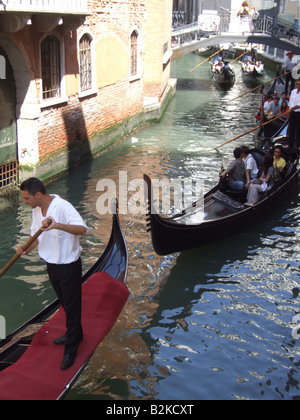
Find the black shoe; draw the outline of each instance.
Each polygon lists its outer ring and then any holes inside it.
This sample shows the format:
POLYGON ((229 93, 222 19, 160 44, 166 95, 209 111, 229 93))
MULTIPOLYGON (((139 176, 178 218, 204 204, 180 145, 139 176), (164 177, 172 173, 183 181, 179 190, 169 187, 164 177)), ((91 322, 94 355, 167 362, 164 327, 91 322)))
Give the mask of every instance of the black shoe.
POLYGON ((53 340, 53 343, 56 345, 64 345, 66 341, 66 337, 65 336, 61 336, 53 340))
POLYGON ((63 359, 61 363, 60 368, 62 370, 66 370, 73 365, 76 357, 77 356, 73 356, 66 354, 63 359))

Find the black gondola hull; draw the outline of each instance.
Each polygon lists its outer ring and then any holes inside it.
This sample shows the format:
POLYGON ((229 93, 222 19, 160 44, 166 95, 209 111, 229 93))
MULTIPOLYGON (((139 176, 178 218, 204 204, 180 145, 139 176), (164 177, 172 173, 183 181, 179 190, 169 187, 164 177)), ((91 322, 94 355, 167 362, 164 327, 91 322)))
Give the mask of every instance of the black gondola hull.
MULTIPOLYGON (((163 217, 157 214, 148 214, 149 228, 151 233, 153 248, 158 255, 167 255, 192 249, 226 238, 232 235, 243 231, 253 223, 262 219, 282 202, 282 197, 288 193, 289 189, 296 181, 298 176, 298 170, 294 167, 286 181, 254 206, 246 206, 241 210, 229 216, 209 221, 205 221, 197 225, 187 225, 178 223, 174 220, 163 217)), ((149 203, 152 203, 151 185, 151 181, 149 177, 145 175, 145 180, 148 186, 148 195, 149 203)), ((216 187, 207 194, 204 199, 206 201, 220 189, 216 187)))

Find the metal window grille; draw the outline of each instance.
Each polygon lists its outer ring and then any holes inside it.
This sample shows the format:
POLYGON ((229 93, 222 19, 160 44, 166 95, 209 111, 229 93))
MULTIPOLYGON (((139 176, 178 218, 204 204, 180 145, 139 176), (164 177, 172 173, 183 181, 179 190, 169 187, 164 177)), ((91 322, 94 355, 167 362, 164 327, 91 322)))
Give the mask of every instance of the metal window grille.
POLYGON ((60 86, 61 82, 61 69, 60 48, 60 44, 57 38, 53 36, 49 36, 42 42, 41 47, 42 72, 43 94, 43 99, 59 98, 61 95, 61 90, 60 86))
POLYGON ((131 76, 135 76, 137 75, 137 71, 138 61, 137 63, 138 57, 138 35, 136 31, 134 31, 131 36, 131 76))
POLYGON ((81 91, 84 91, 92 88, 92 79, 91 46, 91 38, 86 34, 81 38, 80 43, 80 49, 79 53, 80 59, 80 85, 81 91))
POLYGON ((18 181, 18 163, 17 161, 13 161, 13 162, 0 166, 0 189, 10 185, 15 185, 18 181))

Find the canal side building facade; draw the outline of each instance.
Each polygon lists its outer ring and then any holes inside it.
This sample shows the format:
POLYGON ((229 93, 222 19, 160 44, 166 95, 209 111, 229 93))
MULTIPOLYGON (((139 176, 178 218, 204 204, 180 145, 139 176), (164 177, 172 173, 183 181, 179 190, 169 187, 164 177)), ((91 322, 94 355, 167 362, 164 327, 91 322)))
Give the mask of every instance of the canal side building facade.
POLYGON ((70 0, 66 2, 59 0, 1 0, 0 5, 0 189, 16 180, 19 174, 21 180, 29 176, 38 176, 43 179, 49 178, 98 153, 145 122, 159 118, 163 108, 176 89, 170 78, 172 0, 70 0))

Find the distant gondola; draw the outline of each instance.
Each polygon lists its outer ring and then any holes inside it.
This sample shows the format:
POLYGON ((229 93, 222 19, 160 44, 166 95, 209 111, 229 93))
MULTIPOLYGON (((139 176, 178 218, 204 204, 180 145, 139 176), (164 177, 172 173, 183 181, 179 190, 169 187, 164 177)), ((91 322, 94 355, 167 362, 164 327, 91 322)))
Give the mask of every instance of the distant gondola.
MULTIPOLYGON (((148 189, 148 197, 149 207, 147 219, 152 238, 152 242, 155 252, 159 255, 166 255, 177 252, 193 249, 227 237, 235 233, 241 232, 251 224, 266 216, 267 212, 282 203, 281 196, 288 191, 288 186, 295 182, 299 173, 297 168, 299 156, 291 151, 286 153, 288 170, 285 176, 273 189, 268 192, 261 194, 258 202, 254 206, 249 206, 245 204, 240 200, 238 195, 221 186, 221 183, 216 186, 204 196, 204 209, 201 200, 185 210, 181 213, 169 218, 161 216, 150 211, 153 205, 152 184, 151 179, 146 175, 144 176, 148 189)), ((261 162, 265 152, 256 150, 256 153, 253 152, 254 157, 259 157, 261 162)))
POLYGON ((251 78, 255 78, 260 77, 264 75, 264 66, 262 62, 256 59, 256 53, 254 52, 250 53, 246 52, 243 57, 241 63, 242 75, 251 78))
POLYGON ((223 87, 230 87, 234 85, 235 81, 235 73, 233 68, 227 60, 223 60, 223 58, 218 55, 214 59, 212 63, 211 61, 211 67, 212 81, 217 84, 223 87))
POLYGON ((62 315, 62 308, 55 314, 60 306, 58 300, 55 301, 6 338, 0 342, 0 399, 34 400, 49 399, 62 399, 78 377, 88 362, 96 347, 113 326, 125 304, 129 295, 126 283, 128 264, 128 257, 126 243, 119 222, 118 214, 114 214, 112 230, 109 242, 102 256, 82 278, 83 290, 83 326, 95 323, 93 330, 88 332, 79 349, 78 355, 73 366, 64 372, 60 370, 59 363, 54 363, 51 367, 47 367, 48 360, 44 360, 41 367, 38 358, 47 359, 48 355, 41 355, 39 349, 36 356, 33 348, 41 346, 41 342, 47 339, 43 350, 52 357, 55 352, 62 351, 58 346, 52 345, 51 330, 60 327, 62 315), (90 308, 89 296, 94 298, 90 308))

